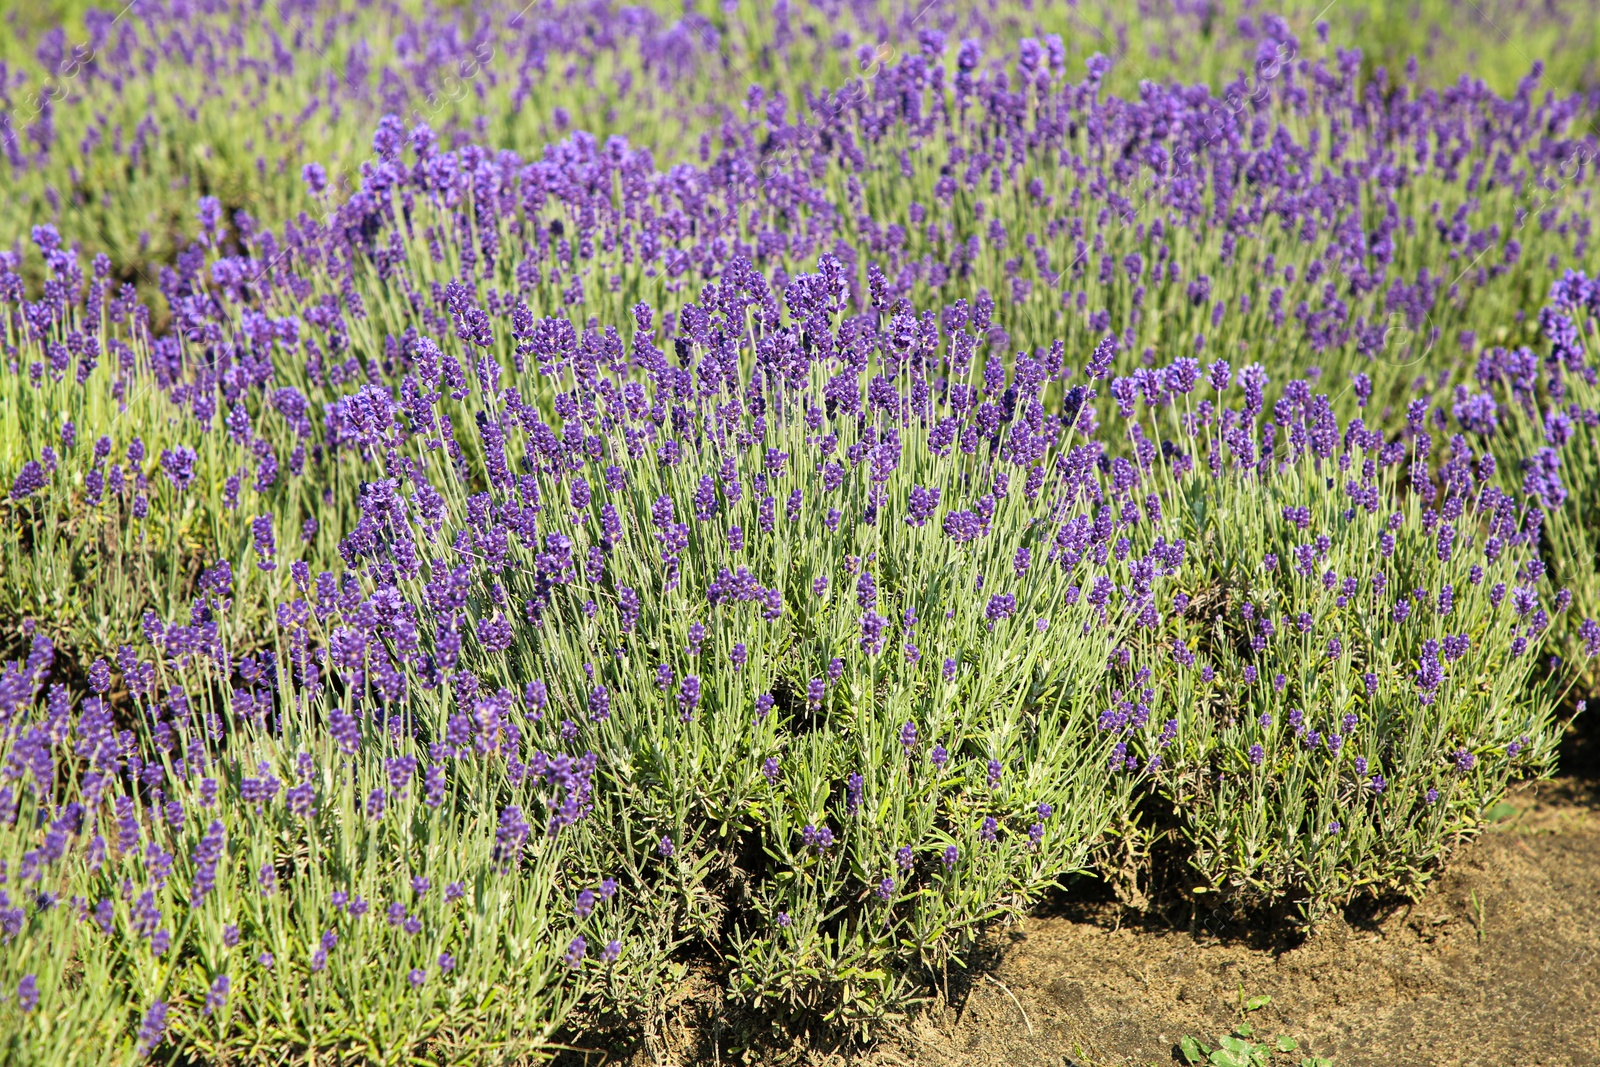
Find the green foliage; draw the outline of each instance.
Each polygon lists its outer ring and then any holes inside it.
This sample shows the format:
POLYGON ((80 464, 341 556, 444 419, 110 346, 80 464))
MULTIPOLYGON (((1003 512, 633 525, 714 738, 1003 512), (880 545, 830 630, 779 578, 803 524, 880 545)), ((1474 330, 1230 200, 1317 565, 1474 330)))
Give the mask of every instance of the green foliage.
MULTIPOLYGON (((619 33, 617 8, 490 1, 435 6, 418 0, 388 0, 380 5, 191 9, 180 18, 131 6, 102 40, 83 15, 95 5, 73 0, 11 11, 0 54, 22 81, 12 90, 10 127, 28 133, 49 113, 52 149, 13 167, 0 206, 0 234, 21 235, 49 220, 88 253, 109 253, 117 274, 155 297, 160 269, 193 239, 192 205, 206 194, 274 229, 317 206, 299 177, 304 162, 321 162, 345 195, 357 186, 371 128, 386 111, 529 155, 570 128, 624 137, 655 152, 663 165, 695 159, 751 83, 771 84, 797 109, 807 91, 865 79, 917 49, 917 34, 934 29, 1006 50, 1023 38, 1059 34, 1075 67, 1097 52, 1118 58, 1106 89, 1133 98, 1143 81, 1225 84, 1256 64, 1262 14, 1159 5, 1134 12, 1116 0, 1068 6, 994 2, 971 9, 954 4, 791 5, 781 25, 760 6, 647 3, 655 23, 619 33), (47 63, 44 34, 61 27, 61 60, 47 63), (117 48, 123 33, 133 34, 132 63, 117 48), (187 55, 162 50, 169 36, 184 42, 187 55)), ((1423 0, 1407 8, 1366 0, 1332 5, 1288 4, 1276 12, 1299 38, 1295 55, 1320 56, 1357 42, 1365 51, 1364 75, 1382 66, 1397 81, 1409 57, 1420 59, 1422 80, 1439 86, 1469 75, 1508 95, 1540 58, 1547 82, 1562 92, 1592 88, 1600 75, 1600 30, 1583 3, 1526 6, 1506 0, 1423 0), (1318 19, 1331 24, 1328 45, 1314 31, 1318 19)))
MULTIPOLYGON (((1373 132, 1396 93, 1404 50, 1427 43, 1426 73, 1465 65, 1438 25, 1469 16, 1428 0, 1412 16, 1358 3, 1327 14, 1383 39, 1349 66, 1352 86, 1291 86, 1275 60, 1256 67, 1257 24, 1247 31, 1210 7, 1130 16, 1123 6, 838 13, 805 5, 779 42, 766 11, 721 6, 687 26, 683 69, 666 69, 642 35, 599 39, 603 10, 532 12, 577 42, 522 84, 524 35, 503 5, 270 10, 237 30, 243 53, 270 52, 274 35, 368 57, 341 89, 305 54, 255 79, 165 63, 117 83, 83 75, 56 114, 57 150, 13 174, 0 203, 0 234, 53 218, 81 246, 28 283, 67 285, 67 308, 42 333, 5 314, 0 476, 56 451, 51 477, 34 493, 0 500, 0 621, 11 646, 44 633, 63 648, 62 679, 141 641, 156 649, 152 685, 119 660, 120 777, 74 746, 94 734, 64 688, 27 729, 0 731, 15 819, 0 820, 0 855, 9 870, 43 871, 0 963, 0 989, 38 982, 37 1009, 0 1003, 0 1041, 14 1060, 130 1062, 153 1003, 168 1004, 163 1035, 173 1056, 262 1063, 285 1053, 339 1062, 541 1060, 561 1028, 645 1017, 695 958, 715 958, 732 998, 865 1033, 924 997, 986 930, 1072 874, 1137 854, 1141 802, 1170 806, 1201 892, 1256 906, 1288 904, 1309 924, 1356 896, 1418 893, 1449 849, 1503 809, 1507 783, 1549 772, 1554 704, 1571 670, 1539 663, 1547 629, 1574 664, 1584 655, 1579 618, 1600 613, 1600 453, 1581 416, 1600 405, 1579 358, 1555 382, 1496 380, 1500 422, 1467 427, 1471 371, 1448 347, 1542 346, 1527 313, 1586 249, 1590 191, 1567 155, 1592 120, 1578 103, 1539 105, 1521 64, 1500 46, 1478 65, 1497 89, 1525 94, 1538 146, 1472 138, 1500 103, 1463 96, 1452 116, 1461 133, 1418 148, 1373 132), (1113 371, 1203 354, 1257 364, 1285 399, 1244 418, 1183 390, 1133 414, 1133 377, 1087 400, 1092 413, 1139 429, 1072 457, 1081 484, 1023 489, 1021 466, 1061 479, 1074 443, 1072 423, 1021 465, 930 439, 930 421, 906 417, 891 445, 873 420, 802 412, 743 422, 801 394, 826 396, 821 358, 783 391, 769 345, 839 330, 846 304, 883 333, 902 307, 868 309, 869 258, 944 351, 935 309, 995 298, 979 344, 1014 381, 1024 357, 1056 362, 1038 397, 1053 434, 1069 380, 1108 329, 1123 332, 1113 371), (1261 146, 1280 129, 1307 185, 1383 160, 1383 193, 1307 236, 1257 202, 1244 240, 1216 208, 1250 177, 1197 169, 1193 185, 1132 144, 1108 159, 1085 125, 1057 122, 1042 94, 1023 92, 1015 123, 976 107, 928 133, 908 116, 949 113, 948 81, 924 83, 915 109, 880 77, 936 25, 990 42, 1061 31, 1069 67, 1052 90, 1074 93, 1091 53, 1120 57, 1084 100, 1096 123, 1123 121, 1139 81, 1178 78, 1241 85, 1185 117, 1261 146), (703 286, 741 284, 728 263, 755 246, 765 280, 793 278, 843 246, 835 305, 818 319, 780 322, 776 294, 750 291, 741 316, 715 323, 734 406, 660 415, 636 441, 622 334, 639 304, 680 312, 703 286), (582 157, 600 194, 504 197, 369 188, 375 118, 393 108, 455 140, 522 152, 521 163, 582 157), (480 347, 455 332, 438 293, 463 280, 468 303, 568 319, 595 363, 617 361, 593 448, 579 414, 576 385, 502 324, 480 347), (1388 436, 1336 422, 1361 410, 1377 428, 1406 402, 1456 404, 1463 433, 1442 457, 1418 447, 1418 425, 1388 436), (520 501, 542 511, 531 537, 493 543, 487 509, 512 506, 478 416, 502 416, 520 501), (594 753, 592 812, 545 833, 564 798, 530 767, 537 755, 594 753), (777 143, 767 107, 743 108, 751 81, 798 112, 813 86, 845 87, 826 138, 816 126, 777 143), (345 260, 268 244, 302 210, 359 234, 345 260), (1542 448, 1554 449, 1572 505, 1534 512, 1514 495, 1542 448), (151 283, 194 237, 193 199, 218 196, 227 218, 154 299, 151 283), (405 391, 434 337, 460 383, 423 403, 405 391), (306 406, 228 380, 246 349, 306 406), (169 652, 161 620, 189 618, 225 655, 169 652), (988 495, 983 537, 958 541, 938 523, 960 504, 988 495), (1016 152, 1016 166, 949 181, 955 153, 1016 152), (215 888, 193 901, 203 836, 222 826, 215 888), (137 161, 92 132, 155 123, 137 161), (1064 538, 1069 518, 1104 519, 1097 560, 1064 538), (616 236, 669 217, 673 236, 654 254, 616 236), (534 825, 527 850, 508 862, 502 834, 515 808, 534 825), (1337 330, 1286 324, 1298 306, 1337 304, 1337 330), (195 445, 193 477, 181 488, 161 472, 164 454, 195 445), (1359 215, 1400 218, 1381 262, 1359 215), (568 458, 539 461, 535 433, 578 435, 568 458), (714 177, 679 185, 656 168, 697 158, 714 177), (79 381, 62 353, 91 335, 101 346, 79 381), (1168 281, 1146 292, 1122 265, 1166 263, 1168 281), (295 811, 266 781, 312 789, 317 812, 295 811), (665 497, 686 527, 665 573, 665 497), (909 521, 906 490, 939 491, 944 504, 909 521), (91 453, 102 434, 127 493, 104 491, 107 460, 91 453), (387 100, 379 71, 396 64, 415 78, 387 100), (96 250, 97 298, 82 299, 80 261, 96 250), (1579 433, 1539 421, 1564 399, 1579 433), (317 161, 333 173, 312 193, 299 165, 317 161), (1361 230, 1347 260, 1331 245, 1341 226, 1361 230), (138 279, 156 312, 115 290, 138 279), (617 880, 592 912, 578 895, 617 880), (369 519, 392 494, 393 511, 375 534, 369 519)), ((1565 11, 1494 10, 1552 53, 1561 86, 1592 82, 1592 42, 1565 11)), ((1298 1047, 1247 1025, 1180 1055, 1215 1067, 1270 1063, 1298 1047)), ((882 360, 869 369, 909 395, 912 371, 882 360)), ((1304 54, 1333 56, 1293 11, 1304 54)), ((232 13, 200 12, 193 30, 221 33, 232 13)), ((926 59, 950 80, 954 48, 926 59)))
POLYGON ((1540 316, 1542 338, 1534 347, 1518 349, 1510 359, 1503 353, 1486 353, 1476 368, 1474 389, 1458 388, 1454 397, 1457 405, 1487 398, 1495 415, 1478 429, 1499 462, 1499 481, 1509 491, 1530 490, 1545 512, 1542 556, 1550 566, 1553 581, 1572 594, 1572 610, 1556 619, 1559 639, 1551 644, 1566 663, 1551 674, 1576 678, 1579 694, 1595 694, 1599 683, 1588 639, 1579 632, 1583 620, 1600 617, 1600 443, 1592 424, 1600 404, 1600 387, 1595 380, 1594 354, 1600 351, 1600 337, 1590 310, 1583 307, 1583 290, 1569 278, 1560 283, 1540 316))
MULTIPOLYGON (((1439 469, 1440 491, 1411 481, 1423 457, 1401 466, 1379 437, 1363 439, 1352 429, 1338 458, 1311 450, 1274 461, 1271 477, 1250 472, 1213 477, 1199 458, 1189 474, 1174 479, 1170 497, 1197 564, 1184 573, 1189 604, 1173 618, 1172 638, 1179 644, 1150 682, 1173 710, 1176 737, 1161 755, 1160 791, 1176 812, 1203 890, 1258 904, 1289 900, 1308 922, 1359 894, 1418 893, 1449 846, 1474 831, 1512 779, 1549 772, 1559 735, 1533 652, 1545 624, 1525 566, 1537 557, 1537 525, 1528 525, 1513 500, 1471 473, 1485 470, 1461 438, 1439 469)), ((1299 426, 1280 405, 1277 416, 1292 438, 1299 426)))
MULTIPOLYGON (((1177 1044, 1175 1058, 1193 1067, 1266 1067, 1274 1063, 1294 1062, 1280 1059, 1274 1054, 1289 1054, 1299 1049, 1299 1041, 1287 1034, 1279 1034, 1271 1041, 1257 1040, 1256 1029, 1246 1021, 1235 1027, 1232 1033, 1217 1038, 1215 1047, 1191 1035, 1184 1035, 1177 1044)), ((1301 1067, 1332 1067, 1332 1060, 1308 1055, 1300 1060, 1301 1067)), ((1256 1010, 1272 999, 1263 995, 1250 998, 1245 1011, 1256 1010)))
MULTIPOLYGON (((372 725, 356 748, 328 728, 338 699, 234 687, 205 655, 159 664, 159 677, 173 686, 163 704, 133 698, 139 737, 113 733, 99 697, 70 712, 63 687, 52 692, 47 726, 7 734, 0 759, 33 761, 35 777, 8 785, 3 800, 21 806, 0 831, 0 853, 18 894, 47 893, 55 906, 31 907, 0 963, 0 986, 14 992, 27 974, 37 980, 38 1006, 19 1012, 15 997, 3 1007, 6 1054, 33 1062, 128 1063, 142 1057, 136 1031, 156 1001, 166 1005, 166 1046, 212 1062, 280 1062, 284 1054, 351 1063, 530 1061, 549 1056, 555 1034, 579 994, 612 978, 599 950, 630 922, 614 897, 581 921, 572 919, 573 896, 596 883, 583 875, 589 827, 582 821, 548 838, 537 826, 527 848, 513 855, 496 841, 502 811, 516 804, 536 822, 554 788, 532 778, 509 781, 504 761, 468 758, 439 765, 437 790, 422 779, 430 754, 408 734, 372 725), (39 744, 88 759, 63 779, 37 778, 39 744), (562 957, 579 932, 595 947, 577 972, 562 957), (121 752, 127 772, 153 789, 130 791, 116 773, 121 752), (159 761, 140 762, 133 749, 159 754, 159 761)), ((428 720, 439 705, 422 696, 411 706, 428 720)), ((289 658, 261 665, 290 678, 289 658)))

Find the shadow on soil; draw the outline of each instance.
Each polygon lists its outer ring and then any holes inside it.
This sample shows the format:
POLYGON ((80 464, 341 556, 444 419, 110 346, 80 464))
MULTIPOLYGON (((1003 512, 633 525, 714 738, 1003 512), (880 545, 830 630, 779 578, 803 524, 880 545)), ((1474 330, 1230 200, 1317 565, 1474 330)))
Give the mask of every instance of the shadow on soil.
POLYGON ((935 982, 930 1003, 868 1047, 805 1021, 757 1018, 725 1004, 713 973, 691 983, 644 1037, 561 1057, 561 1067, 756 1064, 778 1067, 1165 1067, 1186 1062, 1177 1042, 1189 1035, 1209 1044, 1248 1021, 1258 1040, 1292 1039, 1297 1051, 1274 1054, 1266 1062, 1296 1066, 1306 1057, 1322 1057, 1334 1067, 1485 1067, 1528 1062, 1550 1067, 1595 1067, 1600 1058, 1600 924, 1600 713, 1600 708, 1569 720, 1560 750, 1560 777, 1513 790, 1506 814, 1453 856, 1420 901, 1384 900, 1353 906, 1307 935, 1284 915, 1261 910, 1206 909, 1185 893, 1181 855, 1155 850, 1141 908, 1130 907, 1112 885, 1091 877, 1074 878, 1043 900, 1025 925, 997 930, 961 973, 952 968, 947 991, 935 982))

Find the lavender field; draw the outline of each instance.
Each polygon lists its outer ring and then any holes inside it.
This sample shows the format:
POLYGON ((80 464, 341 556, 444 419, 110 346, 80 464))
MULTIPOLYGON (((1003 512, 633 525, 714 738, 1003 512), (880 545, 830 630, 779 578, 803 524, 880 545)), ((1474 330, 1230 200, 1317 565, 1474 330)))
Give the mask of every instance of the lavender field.
MULTIPOLYGON (((952 1004, 952 989, 995 984, 995 932, 1087 900, 1177 925, 1208 913, 1272 942, 1431 902, 1475 837, 1570 756, 1600 682, 1600 204, 1600 13, 1593 0, 1373 2, 782 0, 767 5, 386 0, 78 0, 0 10, 0 1060, 22 1064, 681 1062, 665 1021, 690 990, 715 999, 734 1030, 704 1047, 754 1063, 864 1055, 952 1004)), ((1332 1064, 1242 1030, 1217 1047, 1175 1034, 1136 1062, 1332 1064)))

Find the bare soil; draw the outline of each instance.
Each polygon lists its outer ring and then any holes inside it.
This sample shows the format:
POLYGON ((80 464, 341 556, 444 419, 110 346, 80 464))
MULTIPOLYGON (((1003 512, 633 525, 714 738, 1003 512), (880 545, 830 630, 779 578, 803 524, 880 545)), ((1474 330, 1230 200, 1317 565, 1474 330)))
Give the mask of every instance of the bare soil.
POLYGON ((1519 791, 1508 799, 1517 810, 1458 852, 1450 867, 1420 902, 1354 925, 1339 919, 1294 947, 1254 946, 1222 930, 1174 929, 1153 920, 1130 926, 1126 912, 1110 904, 1084 908, 1080 914, 1035 918, 1006 936, 1008 943, 992 976, 973 983, 963 1003, 946 1005, 912 1021, 898 1037, 857 1058, 874 1067, 893 1065, 1165 1065, 1180 1062, 1175 1045, 1185 1033, 1209 1040, 1248 1019, 1263 1040, 1287 1033, 1301 1048, 1272 1062, 1297 1065, 1307 1053, 1329 1058, 1336 1067, 1408 1065, 1586 1067, 1600 1066, 1600 798, 1588 784, 1566 779, 1519 791), (1242 1002, 1265 993, 1272 1003, 1246 1015, 1242 1002))
POLYGON ((689 981, 652 1034, 635 1036, 628 1051, 562 1057, 576 1064, 689 1065, 756 1064, 790 1067, 1114 1067, 1181 1064, 1177 1041, 1190 1034, 1208 1044, 1246 1021, 1260 1041, 1288 1034, 1300 1047, 1269 1062, 1297 1067, 1305 1056, 1323 1056, 1336 1067, 1598 1067, 1600 1051, 1600 782, 1586 774, 1518 788, 1481 836, 1459 850, 1421 902, 1332 920, 1310 937, 1264 942, 1258 927, 1203 912, 1177 922, 1154 912, 1132 912, 1105 895, 1077 888, 1023 926, 995 932, 985 963, 930 1007, 865 1049, 807 1033, 790 1034, 785 1049, 763 1039, 753 1048, 723 1012, 714 982, 689 981), (1245 1001, 1264 995, 1271 1002, 1246 1014, 1245 1001))
POLYGON ((689 987, 654 1036, 617 1058, 638 1065, 782 1064, 786 1067, 1126 1067, 1183 1063, 1177 1043, 1190 1034, 1208 1043, 1247 1020, 1264 1042, 1286 1034, 1299 1044, 1297 1051, 1273 1055, 1270 1062, 1298 1067, 1306 1055, 1325 1057, 1336 1067, 1597 1067, 1600 1063, 1600 775, 1591 774, 1594 752, 1569 752, 1571 776, 1518 789, 1478 839, 1461 847, 1421 901, 1334 919, 1303 940, 1270 934, 1202 912, 1189 917, 1130 911, 1107 898, 1075 891, 1019 928, 996 931, 986 967, 870 1048, 843 1048, 809 1034, 795 1034, 787 1049, 739 1050, 738 1026, 723 1017, 712 986, 689 987), (1247 1000, 1266 995, 1271 1003, 1246 1013, 1247 1000))

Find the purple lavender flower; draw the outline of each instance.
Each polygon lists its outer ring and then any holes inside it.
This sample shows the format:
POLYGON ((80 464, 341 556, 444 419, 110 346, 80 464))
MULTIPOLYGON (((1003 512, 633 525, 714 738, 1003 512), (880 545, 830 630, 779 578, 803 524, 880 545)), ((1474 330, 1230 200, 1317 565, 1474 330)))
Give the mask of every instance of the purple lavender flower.
POLYGON ((860 646, 861 650, 869 655, 876 655, 881 652, 883 643, 883 633, 887 620, 882 616, 872 611, 867 611, 861 618, 860 623, 861 631, 860 646))
POLYGON ((595 687, 591 692, 589 698, 589 716, 592 721, 604 721, 610 717, 611 699, 608 689, 601 685, 595 687))
POLYGON ((858 773, 853 773, 846 779, 846 812, 853 815, 858 812, 861 804, 864 785, 864 778, 858 773))
POLYGON ((697 676, 689 675, 682 678, 678 700, 681 720, 687 722, 692 718, 693 714, 701 699, 701 682, 697 676))
POLYGON ((143 1018, 137 1035, 138 1041, 137 1054, 140 1059, 147 1058, 161 1041, 166 1028, 168 1006, 165 1001, 157 1000, 152 1005, 143 1018))
POLYGON ((192 857, 195 867, 195 871, 191 884, 190 902, 192 907, 198 907, 215 887, 217 866, 223 854, 225 829, 222 822, 213 820, 197 846, 192 857))
POLYGON ((919 527, 924 526, 938 506, 940 499, 940 491, 937 487, 930 489, 915 484, 910 491, 907 514, 904 521, 909 525, 919 527))
POLYGON ((252 520, 254 543, 258 557, 257 566, 263 573, 276 570, 275 553, 276 552, 272 516, 262 515, 252 520))
POLYGON ((980 517, 971 511, 963 510, 946 514, 943 524, 943 532, 958 544, 966 543, 980 536, 984 531, 984 526, 980 517))
POLYGON ((985 614, 992 627, 997 622, 1007 620, 1015 613, 1017 605, 1015 596, 1011 594, 996 594, 991 597, 986 608, 985 614))
POLYGON ((206 990, 205 1001, 205 1014, 209 1015, 215 1011, 221 1011, 222 1007, 227 1005, 227 994, 232 988, 232 984, 226 974, 218 974, 215 981, 211 983, 211 989, 206 990))
POLYGON ((914 747, 917 741, 917 729, 914 723, 909 720, 902 725, 899 735, 902 746, 908 751, 914 747))
POLYGON ((195 463, 198 458, 197 453, 187 446, 181 445, 175 449, 163 450, 160 457, 160 462, 162 469, 169 481, 180 494, 187 489, 194 479, 195 473, 195 463))
POLYGON ((14 480, 10 495, 13 501, 18 502, 45 488, 48 483, 48 477, 43 467, 36 461, 28 461, 23 466, 14 480))
POLYGON ((1585 618, 1579 628, 1579 636, 1583 639, 1585 655, 1592 658, 1600 654, 1600 625, 1593 619, 1585 618))
POLYGON ((24 1014, 31 1013, 37 1006, 39 998, 36 976, 32 974, 25 974, 19 982, 17 993, 19 1007, 24 1014))
POLYGON ((501 868, 502 872, 507 871, 519 861, 522 849, 530 834, 531 829, 523 816, 521 808, 511 804, 502 811, 496 833, 494 856, 501 868))
POLYGON ((857 582, 857 593, 858 603, 863 611, 870 611, 877 603, 877 592, 875 582, 870 571, 863 570, 857 582))

